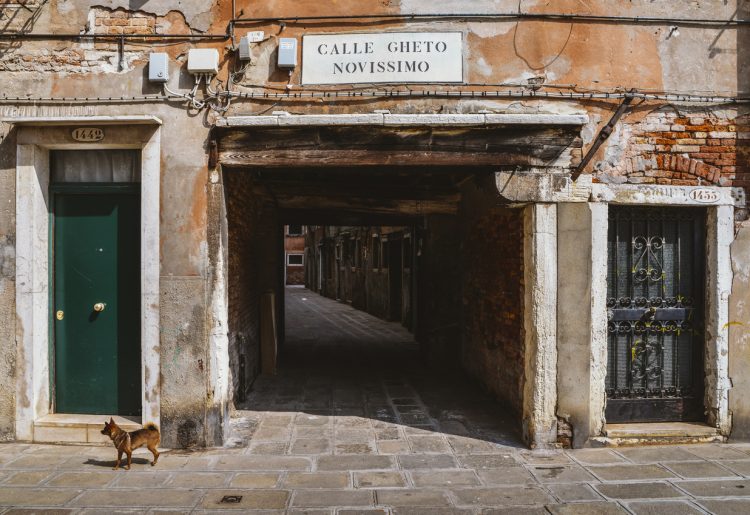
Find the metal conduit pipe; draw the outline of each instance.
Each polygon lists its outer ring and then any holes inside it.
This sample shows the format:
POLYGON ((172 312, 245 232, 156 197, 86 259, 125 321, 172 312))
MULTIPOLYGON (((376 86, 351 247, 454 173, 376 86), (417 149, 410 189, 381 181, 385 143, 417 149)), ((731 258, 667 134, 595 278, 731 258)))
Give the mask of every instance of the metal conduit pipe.
POLYGON ((110 40, 114 41, 118 40, 139 39, 162 40, 225 40, 229 38, 228 34, 119 34, 102 34, 58 33, 0 33, 0 40, 110 40))

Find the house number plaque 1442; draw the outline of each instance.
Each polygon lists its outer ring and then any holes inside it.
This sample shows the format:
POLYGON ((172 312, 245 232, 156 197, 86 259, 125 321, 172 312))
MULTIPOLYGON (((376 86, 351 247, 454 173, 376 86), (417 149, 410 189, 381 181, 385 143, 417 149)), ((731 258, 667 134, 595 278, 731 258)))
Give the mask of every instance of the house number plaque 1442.
POLYGON ((75 141, 84 142, 96 142, 104 140, 104 130, 100 128, 77 128, 72 131, 72 137, 75 141))

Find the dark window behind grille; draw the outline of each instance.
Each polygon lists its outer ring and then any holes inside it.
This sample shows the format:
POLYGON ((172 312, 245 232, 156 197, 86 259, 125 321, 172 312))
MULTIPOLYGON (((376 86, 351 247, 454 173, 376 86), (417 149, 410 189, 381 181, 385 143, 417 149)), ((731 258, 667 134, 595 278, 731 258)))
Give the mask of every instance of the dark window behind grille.
POLYGON ((610 211, 608 248, 608 334, 607 403, 606 418, 608 422, 662 421, 670 420, 696 420, 702 417, 702 371, 705 240, 705 219, 703 210, 687 208, 631 208, 611 206, 610 211))

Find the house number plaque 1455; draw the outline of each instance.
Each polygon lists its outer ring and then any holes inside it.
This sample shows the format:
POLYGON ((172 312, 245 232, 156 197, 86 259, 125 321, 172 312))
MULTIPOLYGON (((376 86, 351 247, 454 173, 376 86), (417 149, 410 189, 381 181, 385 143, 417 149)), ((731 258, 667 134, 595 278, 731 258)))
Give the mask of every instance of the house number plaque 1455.
POLYGON ((104 139, 104 130, 100 128, 77 128, 72 131, 72 137, 75 141, 84 142, 96 142, 100 141, 104 139))

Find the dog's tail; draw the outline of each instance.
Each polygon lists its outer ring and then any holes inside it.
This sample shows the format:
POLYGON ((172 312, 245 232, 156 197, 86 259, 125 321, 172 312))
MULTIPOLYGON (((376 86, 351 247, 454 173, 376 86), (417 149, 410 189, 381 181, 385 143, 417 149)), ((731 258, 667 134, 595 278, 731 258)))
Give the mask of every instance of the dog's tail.
POLYGON ((153 423, 146 423, 143 427, 148 430, 159 432, 159 430, 157 426, 153 423))

